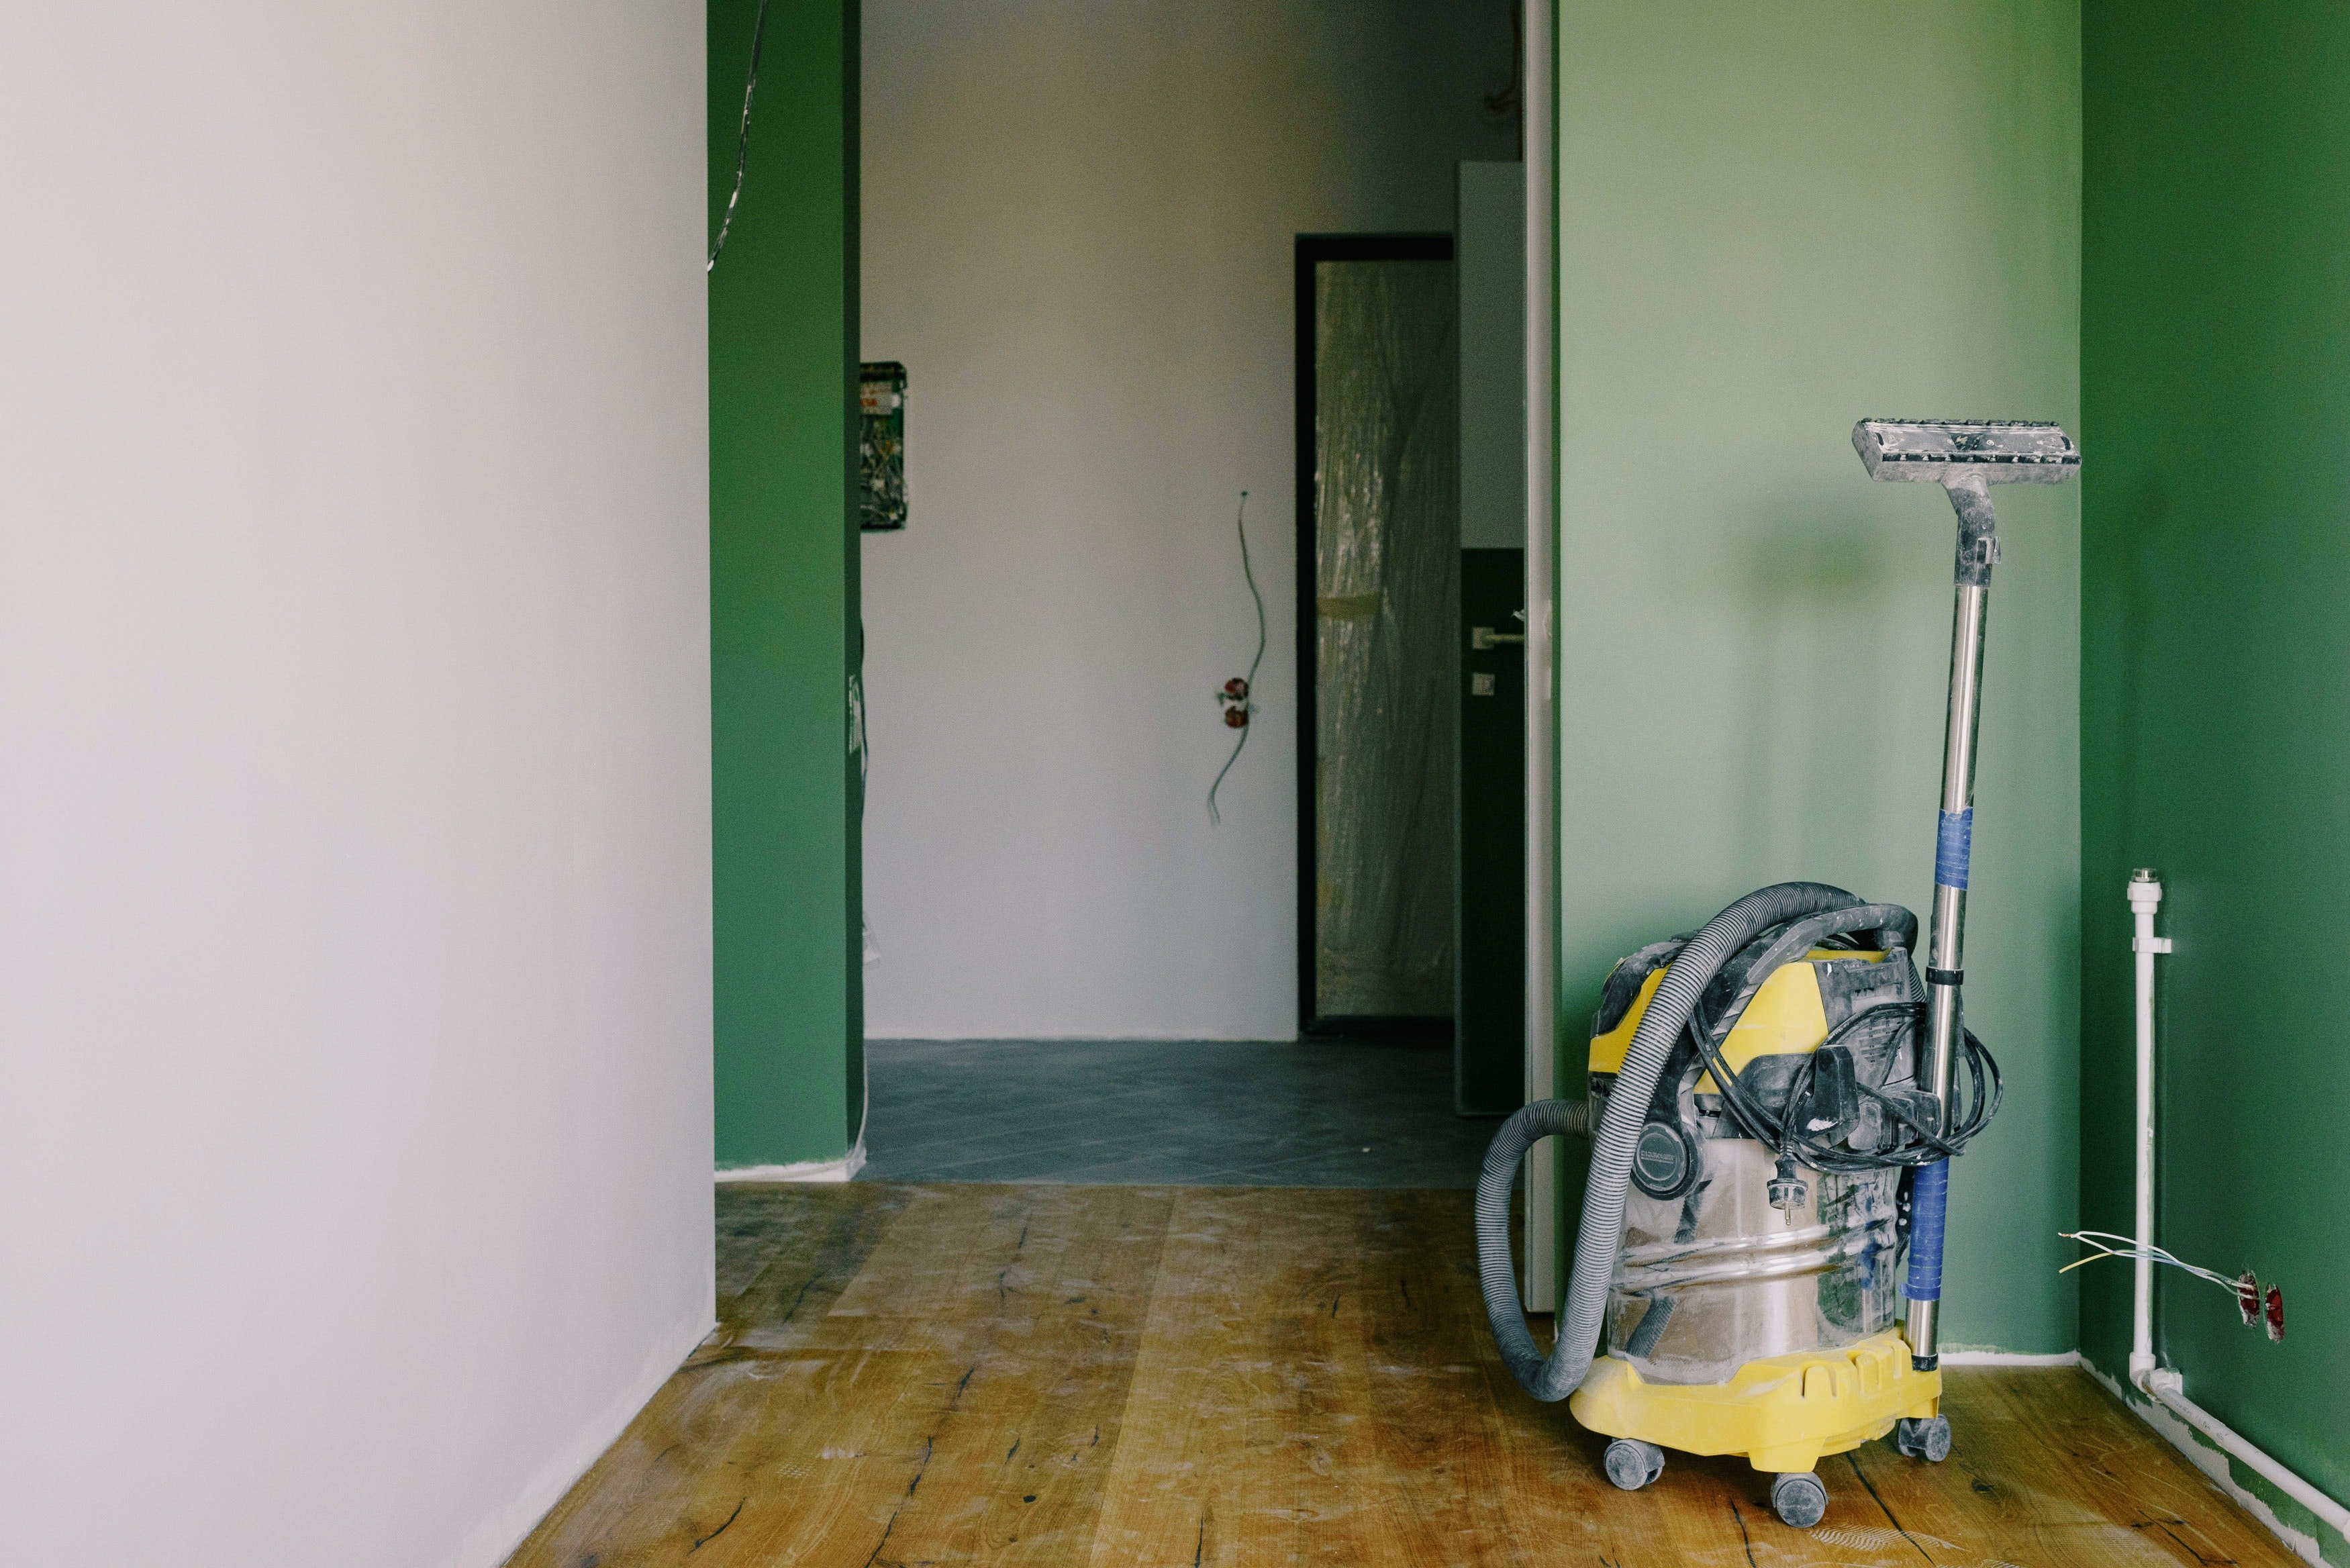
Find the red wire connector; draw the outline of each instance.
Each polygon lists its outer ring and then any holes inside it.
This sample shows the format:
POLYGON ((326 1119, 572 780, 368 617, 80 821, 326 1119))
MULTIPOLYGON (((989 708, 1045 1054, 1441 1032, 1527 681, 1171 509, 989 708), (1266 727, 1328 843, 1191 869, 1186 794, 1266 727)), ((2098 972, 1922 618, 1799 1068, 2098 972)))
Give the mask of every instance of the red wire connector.
POLYGON ((2236 1298, 2242 1322, 2246 1326, 2263 1325, 2272 1343, 2282 1343, 2284 1332, 2284 1307, 2281 1287, 2272 1283, 2264 1291, 2252 1271, 2248 1270, 2235 1281, 2236 1298))
POLYGON ((1250 683, 1243 678, 1235 677, 1227 680, 1217 695, 1223 711, 1223 721, 1229 728, 1240 729, 1247 726, 1252 705, 1249 701, 1250 683))

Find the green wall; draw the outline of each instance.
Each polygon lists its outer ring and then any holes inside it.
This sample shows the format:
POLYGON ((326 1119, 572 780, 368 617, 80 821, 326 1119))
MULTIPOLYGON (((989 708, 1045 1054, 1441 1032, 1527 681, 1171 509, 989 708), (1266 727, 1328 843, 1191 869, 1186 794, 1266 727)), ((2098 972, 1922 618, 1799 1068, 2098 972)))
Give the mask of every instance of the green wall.
MULTIPOLYGON (((1742 892, 1782 878, 1820 878, 1924 910, 1930 887, 1956 524, 1937 490, 1870 483, 1848 442, 1853 421, 1866 414, 2077 419, 2079 30, 2072 0, 1890 5, 1625 5, 1617 0, 1565 0, 1560 15, 1560 737, 1563 1092, 1579 1092, 1584 1025, 1607 965, 1639 943, 1697 925, 1742 892)), ((2078 489, 2022 486, 1999 494, 2006 556, 1992 593, 1968 957, 1970 1020, 2007 1068, 2008 1106, 1954 1175, 1945 1344, 2056 1353, 2075 1345, 2074 1280, 2058 1276, 2077 1197, 2078 489)))
MULTIPOLYGON (((854 501, 858 296, 858 61, 856 0, 770 0, 745 181, 730 236, 709 283, 716 1152, 720 1168, 837 1158, 850 1147, 861 1112, 862 1052, 858 796, 847 715, 858 644, 858 555, 854 501)), ((707 11, 710 224, 714 235, 733 184, 744 79, 759 0, 712 0, 707 11)))
MULTIPOLYGON (((2126 879, 2132 866, 2155 866, 2168 883, 2164 924, 2178 948, 2162 964, 2159 1240, 2187 1260, 2282 1282, 2292 1331, 2282 1346, 2243 1325, 2220 1291, 2166 1272, 2158 1299, 2158 1346, 2197 1401, 2335 1498, 2350 1497, 2350 1345, 2340 1331, 2350 1293, 2350 1158, 2342 1025, 2350 1000, 2337 909, 2350 880, 2350 822, 2339 806, 2350 757, 2344 699, 2350 623, 2350 10, 2332 4, 2148 7, 2095 0, 2085 12, 2083 830, 2083 1220, 2125 1232, 2131 1221, 2132 1019, 2126 879)), ((2083 1271, 2083 1348, 2108 1374, 2125 1371, 2129 1340, 2129 1272, 2108 1264, 2083 1271)))

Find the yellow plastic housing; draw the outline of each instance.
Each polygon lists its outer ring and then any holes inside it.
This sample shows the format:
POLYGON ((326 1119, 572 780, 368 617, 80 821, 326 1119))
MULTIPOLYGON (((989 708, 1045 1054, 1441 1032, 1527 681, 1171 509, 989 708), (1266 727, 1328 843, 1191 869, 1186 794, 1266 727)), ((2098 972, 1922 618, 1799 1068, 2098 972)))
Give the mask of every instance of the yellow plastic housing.
POLYGON ((1638 1439, 1697 1455, 1743 1455, 1756 1470, 1775 1473, 1812 1470, 1822 1457, 1846 1451, 1887 1434, 1900 1417, 1930 1417, 1939 1412, 1940 1372, 1915 1370, 1908 1344, 1893 1331, 1846 1346, 1750 1361, 1724 1384, 1675 1385, 1647 1381, 1629 1364, 1612 1356, 1599 1359, 1569 1401, 1570 1411, 1583 1427, 1610 1437, 1638 1439))
MULTIPOLYGON (((1741 1073, 1754 1059, 1762 1055, 1808 1053, 1817 1047, 1826 1036, 1827 1025, 1814 963, 1834 961, 1883 961, 1882 951, 1812 950, 1804 959, 1783 964, 1763 982, 1722 1043, 1720 1054, 1734 1073, 1741 1073)), ((1592 1037, 1588 1060, 1591 1073, 1620 1073, 1632 1039, 1667 970, 1661 966, 1645 979, 1636 999, 1616 1028, 1592 1037)), ((1709 1072, 1696 1081, 1693 1093, 1720 1093, 1709 1072)))

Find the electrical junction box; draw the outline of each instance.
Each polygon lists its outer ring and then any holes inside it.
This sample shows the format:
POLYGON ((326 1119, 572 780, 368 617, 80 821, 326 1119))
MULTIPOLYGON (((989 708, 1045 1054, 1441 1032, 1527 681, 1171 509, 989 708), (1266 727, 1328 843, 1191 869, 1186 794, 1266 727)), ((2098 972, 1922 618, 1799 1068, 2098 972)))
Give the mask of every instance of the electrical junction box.
POLYGON ((860 527, 861 531, 899 531, 906 527, 909 510, 904 456, 907 369, 899 362, 870 362, 860 365, 860 527))

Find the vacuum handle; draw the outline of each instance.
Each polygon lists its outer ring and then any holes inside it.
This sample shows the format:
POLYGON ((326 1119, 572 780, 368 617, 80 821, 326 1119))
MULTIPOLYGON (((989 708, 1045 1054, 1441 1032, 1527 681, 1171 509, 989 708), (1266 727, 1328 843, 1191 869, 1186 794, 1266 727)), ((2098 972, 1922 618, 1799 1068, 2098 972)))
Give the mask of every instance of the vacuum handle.
MULTIPOLYGON (((1991 570, 1999 556, 1993 508, 1986 484, 1971 473, 1947 487, 1959 523, 1954 574, 1954 612, 1945 745, 1927 962, 1928 1002, 1927 1060, 1919 1064, 1941 1125, 1946 1127, 1955 1059, 1962 1035, 1963 933, 1972 835, 1972 803, 1988 598, 1991 570)), ((1948 1171, 1946 1160, 1920 1169, 1912 1188, 1912 1219, 1906 1332, 1915 1366, 1923 1371, 1938 1366, 1938 1311, 1948 1171)))

